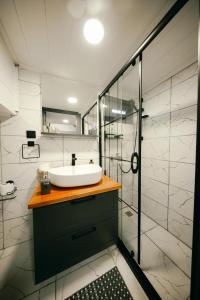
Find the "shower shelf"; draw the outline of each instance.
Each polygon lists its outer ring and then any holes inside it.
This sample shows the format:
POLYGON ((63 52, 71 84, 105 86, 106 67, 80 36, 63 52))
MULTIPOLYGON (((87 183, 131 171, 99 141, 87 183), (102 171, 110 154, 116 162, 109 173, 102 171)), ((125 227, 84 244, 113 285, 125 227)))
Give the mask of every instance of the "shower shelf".
POLYGON ((123 134, 116 134, 106 133, 105 136, 105 138, 112 139, 116 139, 124 137, 123 136, 123 134))

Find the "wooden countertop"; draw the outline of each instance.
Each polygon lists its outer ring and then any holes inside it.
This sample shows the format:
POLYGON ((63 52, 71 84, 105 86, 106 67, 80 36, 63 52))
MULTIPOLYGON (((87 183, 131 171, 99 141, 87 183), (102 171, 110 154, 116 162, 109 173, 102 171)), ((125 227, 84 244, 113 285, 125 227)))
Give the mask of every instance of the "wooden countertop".
POLYGON ((106 176, 102 176, 102 178, 100 182, 96 184, 88 186, 77 187, 69 188, 60 188, 52 185, 51 193, 50 194, 42 195, 40 193, 40 186, 37 186, 37 187, 32 197, 29 201, 28 204, 28 208, 35 208, 62 202, 69 201, 93 195, 120 189, 122 185, 118 183, 106 176))

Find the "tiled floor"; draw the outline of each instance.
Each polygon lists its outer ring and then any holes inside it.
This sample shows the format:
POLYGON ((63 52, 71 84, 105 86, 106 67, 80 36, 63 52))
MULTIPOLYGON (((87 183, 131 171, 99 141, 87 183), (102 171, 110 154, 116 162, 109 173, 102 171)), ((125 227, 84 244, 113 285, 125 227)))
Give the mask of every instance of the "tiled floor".
MULTIPOLYGON (((184 300, 188 299, 190 287, 190 283, 191 253, 191 249, 159 225, 142 213, 141 255, 141 267, 163 300, 184 300)), ((137 214, 131 210, 133 216, 127 216, 127 211, 130 211, 130 208, 122 208, 122 227, 121 232, 122 238, 129 250, 134 250, 137 254, 137 231, 133 229, 137 227, 137 214)))
POLYGON ((134 299, 135 300, 143 300, 147 299, 144 293, 133 274, 129 267, 120 253, 115 247, 106 250, 103 255, 97 258, 85 265, 63 277, 57 280, 56 288, 57 288, 56 296, 56 300, 63 300, 98 277, 102 275, 109 270, 115 266, 117 266, 120 272, 126 283, 126 284, 134 299))
POLYGON ((135 300, 146 300, 148 299, 145 294, 123 257, 115 245, 109 248, 73 267, 63 272, 58 274, 55 282, 40 290, 38 296, 38 292, 35 293, 25 298, 24 300, 36 300, 40 299, 49 300, 63 300, 65 299, 103 274, 115 266, 117 266, 131 294, 135 300))

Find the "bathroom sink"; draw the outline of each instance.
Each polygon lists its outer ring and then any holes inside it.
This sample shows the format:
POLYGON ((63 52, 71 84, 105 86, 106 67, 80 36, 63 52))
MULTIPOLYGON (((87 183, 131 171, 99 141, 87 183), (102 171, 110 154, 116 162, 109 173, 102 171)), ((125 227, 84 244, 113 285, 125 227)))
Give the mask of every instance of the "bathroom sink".
POLYGON ((72 187, 90 185, 94 184, 100 181, 102 176, 102 169, 100 166, 93 164, 83 164, 85 165, 68 166, 49 169, 48 171, 50 182, 55 185, 61 187, 72 187))

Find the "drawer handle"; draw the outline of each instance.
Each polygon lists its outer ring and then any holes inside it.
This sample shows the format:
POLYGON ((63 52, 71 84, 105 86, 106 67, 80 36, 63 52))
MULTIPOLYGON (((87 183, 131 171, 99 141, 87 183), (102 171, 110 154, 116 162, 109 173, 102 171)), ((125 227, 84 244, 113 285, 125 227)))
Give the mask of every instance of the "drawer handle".
POLYGON ((72 205, 76 205, 90 201, 95 199, 97 197, 94 196, 90 196, 92 197, 87 197, 89 198, 83 199, 83 198, 79 200, 74 200, 69 203, 72 205))
POLYGON ((96 231, 96 227, 94 226, 90 228, 81 232, 77 233, 72 235, 72 240, 74 240, 90 234, 96 231))

